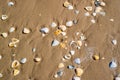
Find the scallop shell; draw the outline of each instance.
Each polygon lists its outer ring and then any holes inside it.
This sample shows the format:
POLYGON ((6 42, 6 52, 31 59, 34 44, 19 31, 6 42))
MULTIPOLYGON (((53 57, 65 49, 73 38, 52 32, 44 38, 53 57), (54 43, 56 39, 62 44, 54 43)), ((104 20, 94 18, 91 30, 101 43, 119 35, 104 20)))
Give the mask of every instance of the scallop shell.
POLYGON ((14 69, 19 67, 20 65, 19 61, 18 60, 14 60, 12 63, 11 67, 14 69))
POLYGON ((16 69, 13 70, 13 75, 16 76, 20 73, 20 70, 16 69))
POLYGON ((1 36, 4 38, 5 38, 9 35, 8 34, 7 32, 3 32, 2 34, 1 32, 1 36))

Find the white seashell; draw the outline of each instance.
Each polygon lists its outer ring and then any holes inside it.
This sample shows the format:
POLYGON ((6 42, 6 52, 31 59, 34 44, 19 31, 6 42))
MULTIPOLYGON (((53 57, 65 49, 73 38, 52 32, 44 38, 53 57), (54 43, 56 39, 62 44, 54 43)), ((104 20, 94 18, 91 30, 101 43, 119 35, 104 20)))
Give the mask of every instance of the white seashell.
POLYGON ((79 10, 75 10, 75 12, 74 10, 75 14, 79 14, 79 10))
POLYGON ((27 62, 27 58, 23 58, 20 60, 20 64, 21 63, 23 64, 27 62))
POLYGON ((64 63, 59 63, 58 68, 64 68, 64 63))
POLYGON ((68 10, 73 10, 74 9, 72 5, 70 5, 72 4, 68 5, 67 9, 68 7, 68 10))
POLYGON ((37 57, 34 59, 35 62, 39 62, 43 59, 38 57, 37 57))
POLYGON ((15 31, 15 27, 11 27, 9 30, 10 34, 11 33, 15 31))
POLYGON ((120 77, 115 77, 115 80, 120 80, 120 77))
POLYGON ((75 76, 71 79, 74 80, 81 80, 80 77, 75 76))
POLYGON ((60 33, 64 36, 66 36, 66 32, 62 32, 60 33))
POLYGON ((113 22, 114 20, 115 19, 111 19, 109 20, 113 22))
POLYGON ((92 23, 96 23, 96 22, 93 18, 91 21, 92 23))
POLYGON ((66 26, 70 27, 73 26, 73 21, 67 21, 66 24, 66 26))
POLYGON ((61 43, 59 41, 55 39, 54 41, 53 39, 51 46, 57 46, 61 43))
POLYGON ((4 38, 6 38, 8 35, 8 33, 4 32, 0 34, 2 35, 1 36, 4 38))
POLYGON ((102 7, 98 6, 100 7, 97 7, 95 8, 95 12, 98 13, 102 11, 103 10, 102 7))
POLYGON ((52 28, 54 28, 58 25, 54 22, 52 22, 51 25, 52 28))
POLYGON ((8 19, 8 16, 6 15, 2 15, 2 20, 4 20, 8 19))
POLYGON ((63 5, 63 6, 67 8, 70 4, 68 1, 65 1, 63 5))
POLYGON ((14 6, 15 3, 13 2, 8 2, 8 6, 14 6))
POLYGON ((117 45, 117 40, 113 39, 115 40, 112 40, 112 44, 115 45, 117 45))
POLYGON ((41 32, 46 34, 49 33, 49 28, 45 27, 40 29, 41 32))
POLYGON ((61 26, 57 27, 63 31, 65 31, 67 29, 65 25, 59 25, 61 26))
POLYGON ((106 13, 102 11, 103 12, 99 12, 100 15, 105 16, 106 14, 106 13))
POLYGON ((109 67, 112 68, 116 68, 117 67, 117 63, 115 61, 111 61, 109 64, 109 67))
POLYGON ((55 73, 54 78, 58 78, 58 75, 56 74, 55 73))
POLYGON ((90 16, 90 14, 91 13, 87 12, 83 15, 88 16, 90 16))
POLYGON ((101 7, 102 6, 106 6, 106 3, 104 2, 100 2, 101 7))
POLYGON ((2 72, 1 74, 0 72, 0 78, 4 77, 3 76, 2 72))
POLYGON ((91 14, 94 16, 96 16, 96 13, 94 12, 91 14))
POLYGON ((76 67, 75 72, 77 76, 81 76, 83 73, 84 72, 83 69, 79 68, 77 68, 76 67))
POLYGON ((83 41, 87 38, 82 34, 81 33, 80 39, 83 41))
POLYGON ((78 51, 80 49, 82 48, 79 46, 77 46, 78 51))
POLYGON ((36 48, 32 48, 32 52, 36 52, 36 48))
POLYGON ((76 54, 75 53, 74 49, 73 51, 72 49, 69 53, 72 55, 76 54))
POLYGON ((71 59, 71 55, 70 54, 66 54, 64 57, 64 59, 68 59, 67 60, 71 59))
POLYGON ((30 29, 26 28, 24 28, 23 31, 24 34, 26 34, 30 33, 30 29))
POLYGON ((0 61, 2 59, 2 55, 0 55, 0 61))
POLYGON ((84 8, 86 9, 84 10, 91 11, 92 11, 92 6, 88 6, 84 8))
POLYGON ((75 63, 79 65, 81 62, 80 58, 75 58, 74 60, 74 64, 75 63))
POLYGON ((16 68, 20 66, 20 64, 18 60, 14 60, 12 63, 11 67, 14 68, 16 68))

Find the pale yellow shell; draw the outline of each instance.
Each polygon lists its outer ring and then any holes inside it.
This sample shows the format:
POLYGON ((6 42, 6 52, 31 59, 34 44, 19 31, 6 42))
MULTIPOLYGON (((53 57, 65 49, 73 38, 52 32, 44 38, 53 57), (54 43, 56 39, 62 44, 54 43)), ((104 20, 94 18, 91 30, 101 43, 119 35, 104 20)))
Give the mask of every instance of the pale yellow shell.
POLYGON ((100 59, 99 55, 93 55, 93 59, 95 60, 99 60, 100 59))
POLYGON ((64 63, 59 63, 58 68, 64 68, 64 63))
POLYGON ((15 76, 19 74, 20 72, 20 70, 16 69, 13 70, 13 75, 15 76))
POLYGON ((12 63, 11 67, 14 69, 19 67, 20 66, 20 62, 18 60, 14 60, 12 63))
POLYGON ((79 68, 76 68, 75 71, 77 76, 81 76, 83 73, 83 69, 79 68))
POLYGON ((68 1, 65 1, 63 5, 63 6, 67 8, 70 4, 68 1))

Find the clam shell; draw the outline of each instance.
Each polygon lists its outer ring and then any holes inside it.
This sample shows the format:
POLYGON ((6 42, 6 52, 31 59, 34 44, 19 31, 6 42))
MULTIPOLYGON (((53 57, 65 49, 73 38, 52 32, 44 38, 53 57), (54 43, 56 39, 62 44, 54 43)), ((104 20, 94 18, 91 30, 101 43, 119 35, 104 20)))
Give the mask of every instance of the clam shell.
POLYGON ((16 69, 13 70, 13 75, 16 76, 20 73, 20 70, 16 69))
POLYGON ((9 30, 10 34, 11 33, 15 31, 15 27, 11 27, 9 30))
POLYGON ((70 27, 73 26, 73 21, 67 21, 66 24, 66 26, 70 27))
POLYGON ((53 39, 51 46, 57 46, 61 43, 59 41, 55 39, 54 41, 53 39))
POLYGON ((24 28, 23 31, 24 34, 26 34, 30 33, 30 29, 26 28, 24 28))
POLYGON ((45 27, 43 28, 41 28, 40 31, 41 32, 46 34, 49 33, 49 28, 45 27))
POLYGON ((23 64, 27 62, 27 58, 23 58, 20 60, 20 64, 21 63, 23 64))
POLYGON ((80 77, 75 76, 71 79, 74 80, 81 80, 80 77))
POLYGON ((18 60, 14 60, 12 63, 11 67, 14 69, 19 67, 20 65, 19 61, 18 60))
POLYGON ((4 38, 5 38, 9 35, 8 34, 7 32, 3 32, 2 34, 1 32, 1 36, 4 38))
POLYGON ((4 20, 8 19, 8 16, 6 15, 2 15, 1 19, 4 20))
POLYGON ((77 68, 76 67, 75 72, 77 76, 81 76, 83 73, 83 69, 79 68, 77 68))

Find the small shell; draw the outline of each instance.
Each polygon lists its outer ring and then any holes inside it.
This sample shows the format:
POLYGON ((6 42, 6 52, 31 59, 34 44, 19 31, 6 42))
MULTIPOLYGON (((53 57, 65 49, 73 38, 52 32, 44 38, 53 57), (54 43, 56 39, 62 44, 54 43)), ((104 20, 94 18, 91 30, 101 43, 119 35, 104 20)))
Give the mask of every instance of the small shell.
POLYGON ((57 78, 58 78, 58 75, 56 74, 52 77, 57 78))
POLYGON ((73 26, 73 21, 67 21, 66 24, 66 26, 70 27, 73 26))
POLYGON ((77 76, 81 76, 83 73, 83 69, 79 68, 77 68, 76 67, 75 72, 77 76))
POLYGON ((92 23, 96 23, 95 19, 92 19, 91 21, 92 23))
POLYGON ((17 47, 17 45, 13 42, 11 42, 7 45, 10 47, 17 47))
POLYGON ((57 46, 61 43, 59 41, 55 39, 54 41, 53 39, 51 46, 57 46))
POLYGON ((73 5, 69 4, 71 5, 68 5, 68 10, 73 10, 73 8, 74 10, 73 5))
POLYGON ((111 61, 109 64, 109 67, 112 68, 116 68, 117 67, 117 63, 115 61, 111 61))
POLYGON ((73 11, 76 13, 74 14, 79 14, 80 11, 78 10, 73 11))
POLYGON ((15 43, 15 44, 20 42, 20 40, 16 38, 12 38, 12 42, 15 43))
POLYGON ((9 30, 10 34, 11 33, 15 31, 15 27, 11 27, 9 30))
POLYGON ((115 80, 120 80, 120 77, 115 77, 115 80))
POLYGON ((93 59, 95 60, 99 60, 100 59, 99 55, 93 55, 93 59))
POLYGON ((19 67, 20 65, 19 61, 18 60, 14 60, 12 63, 11 67, 14 69, 19 67))
POLYGON ((94 16, 98 15, 94 12, 91 14, 94 16))
POLYGON ((41 28, 40 31, 41 32, 46 34, 49 33, 49 28, 45 27, 43 28, 41 28))
POLYGON ((35 58, 34 59, 35 62, 40 62, 42 59, 38 57, 37 57, 35 58))
POLYGON ((103 10, 102 7, 98 6, 100 7, 96 7, 95 10, 96 13, 99 13, 103 10))
POLYGON ((85 7, 85 10, 88 11, 92 11, 92 6, 89 6, 85 7))
POLYGON ((52 22, 50 26, 53 28, 54 28, 58 25, 54 22, 52 22))
POLYGON ((81 62, 80 58, 75 58, 74 60, 74 64, 75 63, 79 65, 81 62))
POLYGON ((26 28, 24 28, 23 31, 24 34, 26 34, 30 33, 30 29, 26 28))
POLYGON ((86 38, 82 33, 80 37, 80 38, 82 41, 86 40, 86 38))
POLYGON ((20 73, 20 70, 16 69, 13 70, 13 75, 16 76, 20 73))
POLYGON ((113 39, 112 42, 113 45, 117 45, 117 40, 113 39))
POLYGON ((65 1, 63 5, 63 6, 67 8, 70 4, 68 1, 65 1))
POLYGON ((62 31, 58 29, 58 30, 55 31, 54 34, 57 35, 61 34, 62 31))
POLYGON ((63 75, 63 71, 61 70, 60 69, 57 73, 58 77, 61 77, 63 75))
POLYGON ((62 48, 66 48, 66 44, 64 43, 60 43, 60 45, 62 48))
POLYGON ((23 58, 20 60, 20 64, 21 63, 23 64, 27 62, 27 58, 23 58))
POLYGON ((67 68, 69 69, 73 69, 76 68, 72 65, 68 65, 67 68))
POLYGON ((75 53, 74 49, 73 51, 72 49, 69 53, 72 55, 76 54, 75 53))
POLYGON ((36 52, 36 48, 32 48, 32 52, 36 52))
POLYGON ((75 76, 71 79, 74 80, 81 80, 80 77, 75 76))
POLYGON ((64 57, 64 59, 68 60, 71 59, 71 55, 70 54, 66 54, 64 57))
POLYGON ((67 29, 65 25, 59 25, 61 26, 57 27, 63 31, 67 31, 65 30, 67 29))
POLYGON ((8 6, 14 6, 15 3, 10 1, 9 3, 8 1, 8 6))
POLYGON ((103 11, 99 12, 100 15, 105 16, 107 14, 103 11))
POLYGON ((91 13, 87 12, 83 15, 88 16, 90 16, 90 14, 91 13))
POLYGON ((100 2, 101 7, 102 6, 106 6, 106 3, 102 1, 103 2, 100 2))
POLYGON ((0 55, 0 61, 2 59, 2 55, 0 55))
POLYGON ((4 32, 0 34, 2 35, 1 36, 4 38, 6 38, 8 35, 8 33, 4 32))
POLYGON ((77 45, 82 46, 82 41, 80 40, 76 42, 79 44, 77 45))
POLYGON ((8 19, 8 16, 6 15, 2 15, 1 19, 4 20, 8 19))
POLYGON ((59 63, 58 68, 64 68, 64 63, 59 63))
POLYGON ((62 32, 60 33, 64 36, 66 36, 67 33, 66 32, 62 32))
POLYGON ((2 72, 1 74, 0 72, 0 78, 4 77, 3 76, 2 72))

